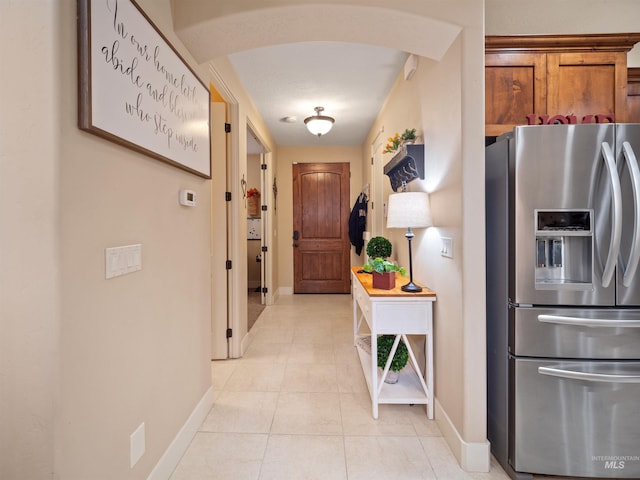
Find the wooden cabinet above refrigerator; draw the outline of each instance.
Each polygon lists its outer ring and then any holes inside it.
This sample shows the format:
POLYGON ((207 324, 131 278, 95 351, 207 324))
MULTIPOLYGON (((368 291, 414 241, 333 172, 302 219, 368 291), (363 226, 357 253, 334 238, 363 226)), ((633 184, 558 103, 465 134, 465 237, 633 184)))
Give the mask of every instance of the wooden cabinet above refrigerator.
POLYGON ((627 53, 640 39, 640 33, 620 34, 505 36, 485 36, 485 136, 496 136, 511 130, 516 125, 527 125, 527 115, 569 116, 574 115, 579 123, 585 115, 613 115, 616 122, 627 122, 627 53))

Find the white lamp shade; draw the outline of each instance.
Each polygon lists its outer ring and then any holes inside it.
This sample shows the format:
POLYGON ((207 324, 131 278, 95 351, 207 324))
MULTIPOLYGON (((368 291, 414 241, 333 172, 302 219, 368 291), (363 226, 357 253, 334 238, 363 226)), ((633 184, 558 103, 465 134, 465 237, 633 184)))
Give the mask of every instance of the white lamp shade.
POLYGON ((306 126, 310 133, 318 136, 322 136, 330 131, 333 125, 334 121, 332 118, 324 116, 314 116, 306 119, 305 122, 306 126))
POLYGON ((430 209, 429 196, 427 192, 403 192, 390 195, 388 200, 387 213, 387 228, 421 228, 433 226, 430 209))

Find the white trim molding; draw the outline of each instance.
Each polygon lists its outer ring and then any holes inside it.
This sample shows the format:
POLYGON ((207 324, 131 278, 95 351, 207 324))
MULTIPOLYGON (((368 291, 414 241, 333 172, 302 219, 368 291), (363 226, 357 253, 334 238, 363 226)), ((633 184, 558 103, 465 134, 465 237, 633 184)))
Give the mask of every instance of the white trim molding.
POLYGON ((278 296, 283 295, 281 296, 288 295, 292 295, 294 294, 293 287, 289 286, 282 286, 278 288, 277 294, 278 296))
POLYGON ((209 412, 213 404, 213 387, 209 387, 189 417, 147 478, 147 480, 165 480, 171 477, 171 476, 209 412))
POLYGON ((489 472, 490 468, 490 443, 486 440, 483 442, 467 442, 463 440, 456 428, 437 399, 434 400, 435 411, 435 418, 445 439, 459 463, 462 469, 469 472, 489 472))

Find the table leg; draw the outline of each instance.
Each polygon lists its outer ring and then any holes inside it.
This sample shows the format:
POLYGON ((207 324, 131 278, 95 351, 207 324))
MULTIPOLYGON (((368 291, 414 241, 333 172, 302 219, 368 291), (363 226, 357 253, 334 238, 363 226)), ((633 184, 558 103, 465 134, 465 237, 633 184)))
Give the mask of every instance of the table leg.
POLYGON ((433 340, 432 335, 428 334, 425 340, 425 357, 427 362, 427 366, 426 370, 427 374, 427 387, 428 391, 427 396, 427 413, 428 419, 433 420, 434 418, 434 399, 433 362, 433 340))

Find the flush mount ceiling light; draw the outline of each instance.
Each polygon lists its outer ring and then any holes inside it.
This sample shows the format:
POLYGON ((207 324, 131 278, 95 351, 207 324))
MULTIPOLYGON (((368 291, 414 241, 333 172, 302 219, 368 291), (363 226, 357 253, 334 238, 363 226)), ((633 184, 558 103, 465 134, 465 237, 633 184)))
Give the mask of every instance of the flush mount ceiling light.
POLYGON ((325 109, 322 107, 315 107, 316 115, 306 118, 304 122, 309 132, 320 137, 330 131, 335 121, 335 119, 331 117, 321 115, 321 112, 325 109))

